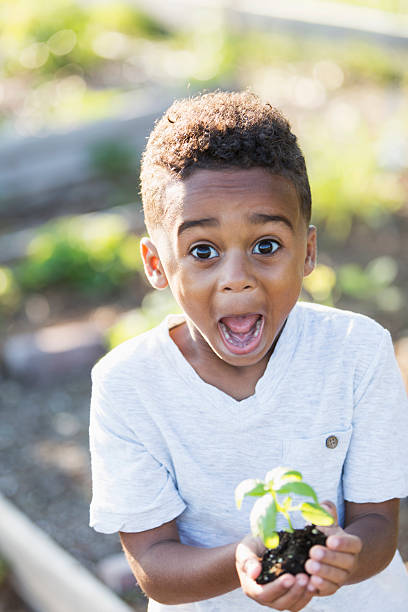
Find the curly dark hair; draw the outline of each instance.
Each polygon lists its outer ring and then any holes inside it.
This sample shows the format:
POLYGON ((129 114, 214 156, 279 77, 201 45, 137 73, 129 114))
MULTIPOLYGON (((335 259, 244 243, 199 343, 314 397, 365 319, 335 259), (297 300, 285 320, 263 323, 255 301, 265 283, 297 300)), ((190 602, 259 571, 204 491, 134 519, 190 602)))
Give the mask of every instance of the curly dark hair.
POLYGON ((157 122, 150 136, 142 159, 141 180, 141 191, 146 223, 149 229, 159 224, 163 213, 162 199, 169 179, 185 179, 196 169, 219 169, 260 167, 269 169, 273 174, 284 176, 294 184, 299 198, 302 213, 309 224, 311 213, 311 194, 304 157, 298 145, 296 136, 291 132, 289 123, 279 111, 251 92, 224 92, 218 91, 175 101, 157 122))

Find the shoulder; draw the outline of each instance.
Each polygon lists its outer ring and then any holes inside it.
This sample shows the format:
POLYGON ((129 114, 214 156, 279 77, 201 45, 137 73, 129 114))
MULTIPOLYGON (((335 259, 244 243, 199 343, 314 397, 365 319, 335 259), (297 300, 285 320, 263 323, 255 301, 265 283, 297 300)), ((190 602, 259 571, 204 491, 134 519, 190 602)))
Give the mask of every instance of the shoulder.
POLYGON ((128 377, 137 378, 139 374, 153 363, 157 366, 159 361, 163 359, 162 345, 165 344, 168 337, 166 321, 163 321, 160 325, 148 331, 126 341, 122 343, 110 351, 95 364, 92 370, 91 374, 93 382, 128 377))
POLYGON ((391 355, 392 349, 392 342, 389 332, 376 321, 365 315, 345 310, 300 301, 297 306, 303 315, 302 326, 303 345, 308 351, 310 355, 318 355, 326 361, 328 365, 332 363, 348 372, 350 367, 356 371, 356 380, 360 380, 369 369, 375 366, 384 350, 391 355))
POLYGON ((303 315, 303 328, 307 335, 324 340, 327 344, 344 341, 349 345, 357 345, 361 344, 365 346, 378 344, 378 342, 382 342, 384 337, 388 335, 388 331, 377 322, 368 316, 359 313, 307 302, 299 302, 296 307, 303 315))
POLYGON ((345 310, 300 301, 297 306, 301 321, 302 354, 306 356, 312 367, 317 367, 331 373, 346 384, 351 381, 356 391, 379 368, 385 368, 387 364, 393 366, 395 360, 391 337, 388 331, 376 321, 365 315, 345 310))

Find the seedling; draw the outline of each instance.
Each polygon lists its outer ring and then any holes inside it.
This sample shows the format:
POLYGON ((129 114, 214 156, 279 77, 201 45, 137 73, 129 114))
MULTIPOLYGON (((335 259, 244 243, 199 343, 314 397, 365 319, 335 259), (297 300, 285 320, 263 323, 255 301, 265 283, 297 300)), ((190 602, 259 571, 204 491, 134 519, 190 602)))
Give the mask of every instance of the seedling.
POLYGON ((299 511, 306 521, 319 526, 328 526, 334 523, 333 517, 318 502, 317 496, 313 488, 303 481, 301 473, 286 467, 277 467, 266 474, 264 482, 258 479, 247 479, 241 482, 235 490, 235 503, 240 510, 244 497, 249 496, 260 498, 255 502, 250 515, 251 532, 254 537, 260 537, 268 549, 276 548, 279 544, 279 535, 276 530, 278 512, 282 514, 289 525, 284 531, 294 532, 291 515, 299 511), (306 501, 294 502, 293 495, 310 498, 314 501, 306 501))

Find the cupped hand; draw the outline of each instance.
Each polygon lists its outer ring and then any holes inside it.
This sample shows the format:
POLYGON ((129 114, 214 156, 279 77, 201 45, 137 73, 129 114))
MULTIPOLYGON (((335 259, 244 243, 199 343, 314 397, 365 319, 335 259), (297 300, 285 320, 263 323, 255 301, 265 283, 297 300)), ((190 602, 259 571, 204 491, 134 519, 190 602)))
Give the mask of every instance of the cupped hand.
POLYGON ((304 573, 296 575, 284 574, 274 581, 264 585, 257 584, 256 580, 262 569, 260 559, 265 549, 261 539, 247 536, 238 545, 236 551, 236 566, 242 589, 246 595, 261 605, 277 610, 288 610, 292 612, 298 612, 306 606, 314 595, 315 589, 309 591, 310 578, 304 573))
POLYGON ((310 575, 309 585, 309 589, 314 589, 314 594, 321 596, 333 595, 340 587, 347 583, 358 563, 358 557, 362 547, 361 539, 355 535, 347 534, 338 524, 337 514, 335 505, 332 502, 326 501, 321 504, 332 514, 335 519, 335 525, 328 527, 318 527, 327 537, 325 546, 316 545, 311 548, 309 554, 310 558, 306 561, 305 568, 310 575))

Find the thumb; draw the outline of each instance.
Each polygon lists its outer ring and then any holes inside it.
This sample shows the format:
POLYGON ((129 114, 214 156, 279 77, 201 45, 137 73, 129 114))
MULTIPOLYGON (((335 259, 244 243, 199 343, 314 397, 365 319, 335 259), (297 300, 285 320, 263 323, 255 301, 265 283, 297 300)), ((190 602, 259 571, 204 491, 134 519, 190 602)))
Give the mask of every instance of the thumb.
MULTIPOLYGON (((247 536, 244 540, 239 543, 236 549, 236 558, 238 570, 253 580, 258 577, 262 569, 262 567, 258 553, 260 548, 262 548, 259 541, 251 536, 247 536)), ((262 550, 266 550, 264 546, 262 550)))
POLYGON ((247 576, 252 579, 255 580, 259 575, 261 571, 262 567, 260 561, 255 557, 247 559, 244 563, 243 569, 247 576))
POLYGON ((324 500, 320 505, 333 516, 335 522, 332 526, 338 525, 338 518, 336 506, 334 503, 328 500, 324 500))

